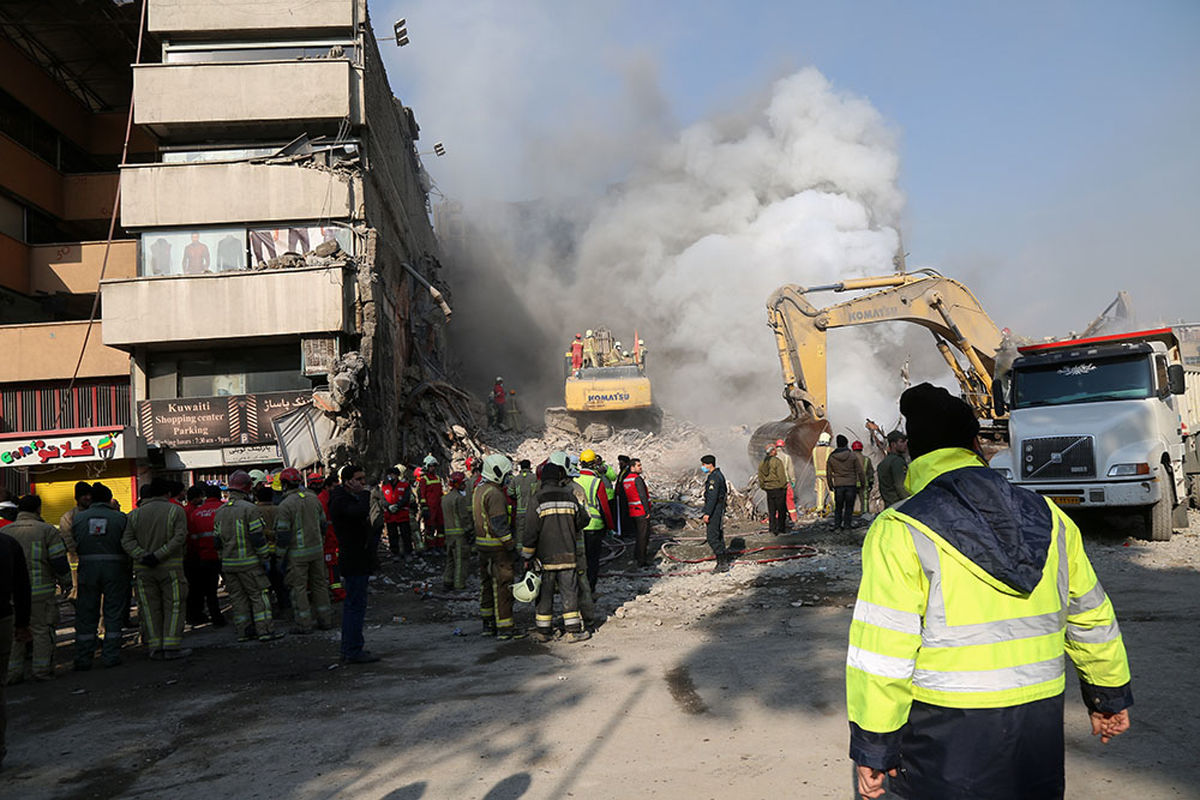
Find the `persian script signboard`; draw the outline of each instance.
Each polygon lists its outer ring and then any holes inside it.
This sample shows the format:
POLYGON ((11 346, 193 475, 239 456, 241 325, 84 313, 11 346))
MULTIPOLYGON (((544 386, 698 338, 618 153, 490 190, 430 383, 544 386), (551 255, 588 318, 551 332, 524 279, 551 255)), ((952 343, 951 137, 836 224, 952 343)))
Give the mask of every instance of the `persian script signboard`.
POLYGON ((274 417, 311 402, 311 391, 294 391, 220 397, 144 400, 138 402, 140 432, 149 444, 182 449, 255 444, 274 442, 275 438, 271 421, 274 417))

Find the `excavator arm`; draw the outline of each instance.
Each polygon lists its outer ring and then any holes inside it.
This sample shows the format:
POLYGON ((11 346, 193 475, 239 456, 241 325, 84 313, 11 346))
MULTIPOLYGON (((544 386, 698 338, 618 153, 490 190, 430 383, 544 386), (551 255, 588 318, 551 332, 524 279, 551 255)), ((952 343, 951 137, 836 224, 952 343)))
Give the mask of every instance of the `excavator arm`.
POLYGON ((775 334, 785 386, 783 396, 789 404, 791 421, 824 420, 827 406, 826 335, 829 329, 882 322, 901 321, 917 324, 932 332, 935 344, 962 388, 962 392, 980 419, 993 419, 992 385, 996 353, 1001 343, 1001 332, 966 286, 929 269, 916 272, 848 280, 835 284, 805 288, 787 284, 772 294, 767 305, 769 323, 775 334), (819 291, 841 292, 870 289, 880 290, 822 309, 814 307, 806 296, 819 291))

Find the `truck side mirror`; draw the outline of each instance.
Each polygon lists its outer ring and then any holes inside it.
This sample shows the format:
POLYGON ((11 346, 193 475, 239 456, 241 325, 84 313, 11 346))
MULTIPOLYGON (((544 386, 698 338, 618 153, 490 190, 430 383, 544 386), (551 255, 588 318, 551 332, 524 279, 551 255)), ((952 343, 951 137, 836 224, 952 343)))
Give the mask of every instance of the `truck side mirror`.
POLYGON ((1180 364, 1172 364, 1168 366, 1168 388, 1170 393, 1174 395, 1181 395, 1185 393, 1186 389, 1184 367, 1180 364))
POLYGON ((998 377, 993 379, 991 386, 992 400, 993 410, 996 416, 999 417, 1006 415, 1008 410, 1004 397, 1003 384, 1001 379, 998 377))

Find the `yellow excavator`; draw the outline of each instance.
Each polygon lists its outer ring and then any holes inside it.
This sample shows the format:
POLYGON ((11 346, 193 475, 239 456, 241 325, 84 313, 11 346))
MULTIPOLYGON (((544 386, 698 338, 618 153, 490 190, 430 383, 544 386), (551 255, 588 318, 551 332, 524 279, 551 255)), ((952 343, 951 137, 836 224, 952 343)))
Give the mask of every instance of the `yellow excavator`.
POLYGON ((661 427, 662 410, 654 404, 650 380, 646 374, 646 350, 644 342, 635 332, 632 348, 625 351, 607 328, 598 328, 594 331, 588 330, 586 339, 574 343, 582 346, 579 356, 570 351, 564 353, 564 406, 545 409, 545 425, 575 435, 584 433, 589 424, 597 423, 618 428, 636 428, 655 432, 661 427))
POLYGON ((969 289, 929 268, 911 272, 901 271, 890 275, 854 279, 810 288, 786 284, 773 293, 767 303, 768 322, 775 335, 784 381, 783 397, 791 410, 787 419, 761 426, 753 435, 748 450, 753 460, 760 459, 764 443, 784 439, 787 452, 803 465, 810 465, 812 449, 821 433, 830 430, 827 414, 826 334, 829 329, 893 321, 911 322, 930 330, 936 346, 961 387, 961 393, 980 418, 983 436, 1003 440, 1006 434, 1005 419, 994 412, 993 398, 996 358, 1004 343, 1003 335, 969 289), (873 289, 878 290, 826 308, 814 308, 807 296, 817 292, 842 292, 873 289))

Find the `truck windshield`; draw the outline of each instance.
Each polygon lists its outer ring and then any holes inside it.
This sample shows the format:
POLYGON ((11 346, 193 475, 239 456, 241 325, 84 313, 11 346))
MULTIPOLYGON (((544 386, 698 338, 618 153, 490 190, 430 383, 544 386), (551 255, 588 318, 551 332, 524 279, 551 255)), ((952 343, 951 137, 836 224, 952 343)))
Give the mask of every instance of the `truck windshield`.
POLYGON ((1153 396, 1153 384, 1149 360, 1145 355, 1127 358, 1087 360, 1016 369, 1013 378, 1013 407, 1018 408, 1045 405, 1082 403, 1109 400, 1140 399, 1153 396))

